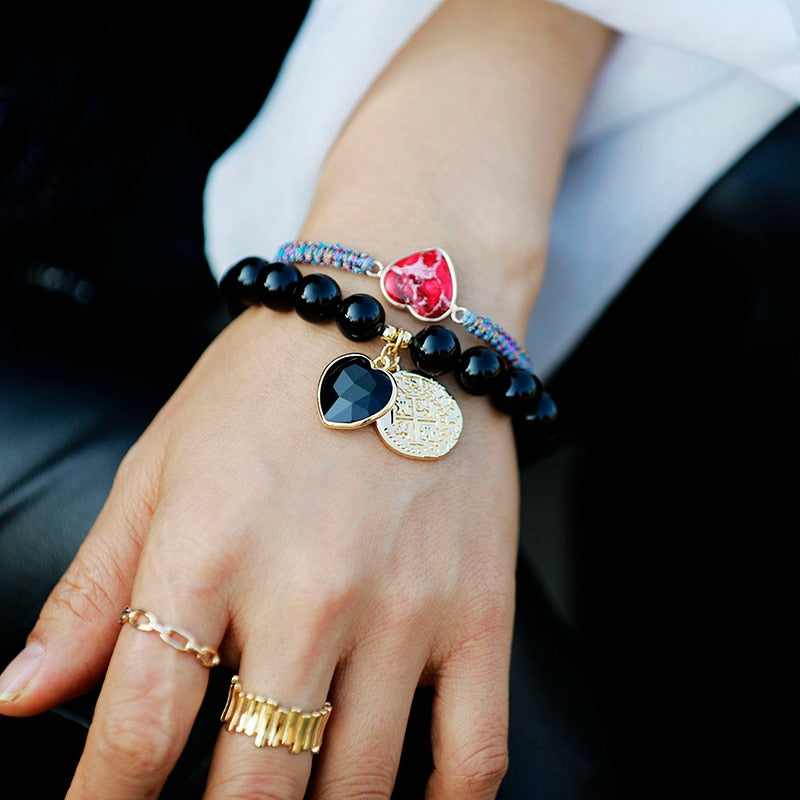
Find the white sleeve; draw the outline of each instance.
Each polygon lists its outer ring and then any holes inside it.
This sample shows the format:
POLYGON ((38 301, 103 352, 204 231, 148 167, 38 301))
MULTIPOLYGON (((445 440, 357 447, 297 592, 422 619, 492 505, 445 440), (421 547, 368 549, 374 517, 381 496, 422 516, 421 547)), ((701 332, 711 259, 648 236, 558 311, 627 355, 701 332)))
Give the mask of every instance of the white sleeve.
POLYGON ((547 271, 530 323, 526 343, 535 365, 544 377, 556 369, 660 240, 712 183, 800 101, 800 42, 796 25, 800 19, 800 3, 796 0, 579 0, 564 0, 562 4, 599 19, 624 32, 602 69, 577 128, 554 215, 547 271))
POLYGON ((241 137, 222 156, 209 172, 204 199, 204 218, 207 258, 218 280, 227 267, 249 254, 271 259, 282 244, 293 239, 308 210, 322 164, 345 121, 368 88, 400 48, 442 0, 409 0, 382 2, 371 0, 314 0, 265 103, 241 137))
MULTIPOLYGON (((577 129, 556 208, 546 277, 529 326, 527 345, 538 373, 547 378, 661 238, 711 183, 800 100, 800 0, 578 0, 559 0, 560 4, 603 21, 622 33, 600 74, 577 129)), ((242 136, 214 165, 209 175, 204 198, 207 257, 218 279, 231 264, 248 254, 272 258, 282 242, 293 239, 308 209, 322 162, 349 114, 390 59, 442 0, 314 0, 265 105, 242 136)))

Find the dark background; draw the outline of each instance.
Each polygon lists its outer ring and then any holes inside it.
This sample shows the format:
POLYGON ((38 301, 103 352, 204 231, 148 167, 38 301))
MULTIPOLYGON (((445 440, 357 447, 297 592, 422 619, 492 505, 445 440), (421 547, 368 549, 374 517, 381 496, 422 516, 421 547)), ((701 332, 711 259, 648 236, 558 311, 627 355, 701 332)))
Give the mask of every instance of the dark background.
MULTIPOLYGON (((736 791, 774 800, 798 796, 798 573, 796 504, 800 363, 798 341, 800 224, 800 117, 794 114, 715 185, 642 267, 547 387, 559 404, 562 436, 558 451, 523 472, 525 537, 556 540, 564 556, 561 605, 542 588, 555 584, 546 563, 522 564, 517 660, 528 658, 528 676, 515 671, 515 700, 524 706, 512 732, 525 755, 512 761, 511 800, 720 796, 736 791)), ((130 4, 5 3, 0 73, 0 341, 3 365, 40 367, 56 381, 92 376, 118 402, 128 396, 133 421, 146 419, 226 318, 203 253, 201 200, 207 169, 259 109, 308 4, 284 4, 280 17, 270 8, 228 3, 213 18, 195 7, 166 4, 149 17, 130 4)), ((38 797, 60 797, 82 744, 82 730, 66 718, 48 715, 30 720, 0 720, 8 768, 31 779, 38 797)), ((31 585, 27 612, 5 604, 2 655, 7 661, 17 652, 49 585, 31 585)), ((16 519, 0 497, 0 536, 16 519)), ((31 541, 30 559, 40 559, 39 541, 31 541)))

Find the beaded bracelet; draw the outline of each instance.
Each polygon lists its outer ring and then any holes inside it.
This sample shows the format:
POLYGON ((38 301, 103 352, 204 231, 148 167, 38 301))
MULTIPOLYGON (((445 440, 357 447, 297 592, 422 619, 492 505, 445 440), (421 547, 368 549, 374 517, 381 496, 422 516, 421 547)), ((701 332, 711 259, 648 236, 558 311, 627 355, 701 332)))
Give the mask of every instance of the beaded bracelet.
POLYGON ((374 422, 383 443, 403 456, 421 459, 440 458, 452 449, 458 440, 463 422, 455 398, 434 378, 452 371, 459 386, 470 395, 489 395, 495 406, 512 417, 521 467, 550 451, 556 439, 558 416, 556 406, 538 378, 531 371, 506 364, 494 349, 480 345, 462 351, 458 338, 449 328, 434 324, 413 334, 385 323, 385 311, 379 301, 370 295, 359 293, 344 297, 336 281, 324 274, 303 275, 293 264, 248 257, 234 264, 220 280, 219 290, 233 318, 249 305, 262 305, 279 311, 295 310, 305 321, 319 323, 334 320, 345 337, 359 343, 381 337, 386 344, 375 360, 357 352, 341 356, 325 367, 318 384, 317 401, 321 422, 331 428, 357 428, 374 422), (408 349, 417 372, 398 370, 400 349, 408 349))
POLYGON ((487 343, 510 365, 533 371, 525 348, 505 330, 491 320, 455 303, 457 290, 455 270, 448 254, 439 248, 427 248, 408 255, 385 266, 367 253, 345 246, 305 240, 295 240, 280 246, 275 261, 325 266, 380 279, 381 290, 386 300, 396 307, 404 309, 423 322, 436 322, 449 318, 461 325, 471 334, 487 343))

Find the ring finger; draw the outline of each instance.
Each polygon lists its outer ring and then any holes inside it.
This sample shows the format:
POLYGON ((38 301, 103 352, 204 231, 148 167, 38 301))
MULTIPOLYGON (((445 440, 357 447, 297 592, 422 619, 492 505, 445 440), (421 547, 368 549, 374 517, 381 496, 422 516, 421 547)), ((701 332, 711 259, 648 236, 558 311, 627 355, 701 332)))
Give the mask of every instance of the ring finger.
POLYGON ((299 799, 304 796, 311 769, 313 752, 319 749, 329 720, 336 712, 326 705, 339 652, 335 638, 303 636, 302 629, 286 644, 278 646, 278 640, 286 640, 275 630, 248 637, 242 656, 239 672, 232 683, 207 785, 206 797, 216 800, 231 797, 299 799))

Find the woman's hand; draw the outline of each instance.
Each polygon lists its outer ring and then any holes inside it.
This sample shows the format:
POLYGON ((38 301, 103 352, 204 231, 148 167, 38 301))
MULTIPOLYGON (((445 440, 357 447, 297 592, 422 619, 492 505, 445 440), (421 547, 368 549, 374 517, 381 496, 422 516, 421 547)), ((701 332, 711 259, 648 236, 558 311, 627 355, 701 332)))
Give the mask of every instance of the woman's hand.
MULTIPOLYGON (((493 798, 506 764, 507 693, 517 540, 518 482, 510 422, 485 399, 456 393, 466 422, 460 443, 438 462, 414 462, 387 451, 372 430, 330 431, 319 422, 315 406, 318 375, 333 358, 354 349, 330 326, 310 330, 304 321, 260 309, 245 312, 220 335, 124 460, 110 496, 79 554, 47 603, 18 670, 30 681, 3 709, 17 715, 36 713, 88 689, 108 672, 69 798, 154 798, 186 742, 209 677, 192 656, 117 621, 126 605, 150 611, 166 624, 189 631, 201 645, 219 648, 224 663, 238 670, 245 690, 308 710, 334 704, 311 789, 315 798, 389 797, 412 698, 418 684, 435 686, 432 738, 435 767, 430 798, 493 798)), ((454 257, 461 301, 519 337, 523 336, 544 268, 551 213, 574 123, 612 37, 605 27, 546 0, 445 0, 372 85, 328 155, 300 238, 346 242, 386 260, 433 245, 454 257)), ((221 731, 212 766, 207 797, 301 798, 309 778, 312 756, 279 748, 256 749, 248 736, 221 731)))
MULTIPOLYGON (((190 632, 200 644, 219 649, 223 663, 240 672, 242 689, 308 710, 333 705, 310 796, 316 798, 389 797, 392 787, 412 698, 421 683, 435 686, 432 739, 435 765, 429 792, 432 798, 493 798, 505 769, 508 677, 517 539, 517 473, 509 421, 485 399, 453 390, 466 419, 461 440, 452 452, 437 462, 412 461, 388 451, 370 427, 351 431, 330 430, 320 423, 315 405, 317 379, 329 360, 348 351, 377 355, 376 343, 354 347, 331 326, 313 326, 293 315, 252 308, 239 317, 218 337, 124 460, 105 507, 71 567, 52 593, 29 640, 44 648, 43 662, 7 713, 34 714, 88 689, 107 672, 87 741, 68 798, 154 798, 183 748, 207 686, 208 673, 194 658, 117 621, 125 606, 151 611, 164 623, 190 632)), ((208 798, 301 798, 305 792, 313 756, 283 747, 256 749, 251 738, 221 729, 208 783, 208 798)))

